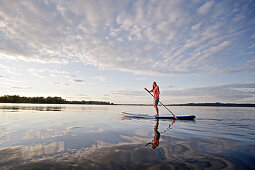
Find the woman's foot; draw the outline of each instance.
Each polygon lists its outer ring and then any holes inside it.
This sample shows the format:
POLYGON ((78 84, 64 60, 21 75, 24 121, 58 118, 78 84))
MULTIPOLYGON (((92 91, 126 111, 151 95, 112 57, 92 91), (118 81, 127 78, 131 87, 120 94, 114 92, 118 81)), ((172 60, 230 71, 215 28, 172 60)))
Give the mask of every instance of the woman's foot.
POLYGON ((160 115, 156 114, 153 116, 157 117, 160 115))

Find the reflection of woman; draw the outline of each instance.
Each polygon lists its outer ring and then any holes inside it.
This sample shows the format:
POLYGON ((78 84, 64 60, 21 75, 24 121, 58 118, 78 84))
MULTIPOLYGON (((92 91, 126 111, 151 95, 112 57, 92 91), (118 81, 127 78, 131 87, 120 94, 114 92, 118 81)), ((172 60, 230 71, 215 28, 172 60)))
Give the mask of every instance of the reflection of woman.
POLYGON ((160 133, 158 131, 158 127, 159 121, 158 118, 155 126, 154 129, 154 138, 152 142, 152 148, 154 149, 159 145, 160 133))
POLYGON ((154 139, 150 142, 146 144, 146 146, 150 144, 152 144, 152 148, 154 149, 159 145, 160 133, 158 131, 159 120, 157 118, 156 124, 154 128, 154 139))
POLYGON ((159 119, 157 119, 156 122, 156 124, 154 128, 154 136, 153 140, 145 145, 146 146, 150 144, 152 144, 152 148, 155 149, 159 144, 160 134, 163 133, 164 133, 171 129, 172 125, 174 125, 175 121, 174 118, 172 122, 173 123, 170 123, 168 128, 162 132, 159 132, 158 129, 159 123, 159 119))

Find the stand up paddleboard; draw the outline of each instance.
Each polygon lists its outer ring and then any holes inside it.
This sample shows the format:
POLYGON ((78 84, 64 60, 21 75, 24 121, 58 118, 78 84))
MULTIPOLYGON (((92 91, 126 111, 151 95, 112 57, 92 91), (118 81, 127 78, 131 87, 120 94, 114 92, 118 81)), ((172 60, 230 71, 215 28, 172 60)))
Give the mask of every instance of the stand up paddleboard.
MULTIPOLYGON (((151 119, 174 119, 174 117, 172 116, 152 116, 145 114, 136 114, 124 112, 122 112, 123 116, 129 118, 136 118, 151 119)), ((179 115, 181 116, 176 116, 178 120, 191 120, 195 119, 195 115, 179 115)))

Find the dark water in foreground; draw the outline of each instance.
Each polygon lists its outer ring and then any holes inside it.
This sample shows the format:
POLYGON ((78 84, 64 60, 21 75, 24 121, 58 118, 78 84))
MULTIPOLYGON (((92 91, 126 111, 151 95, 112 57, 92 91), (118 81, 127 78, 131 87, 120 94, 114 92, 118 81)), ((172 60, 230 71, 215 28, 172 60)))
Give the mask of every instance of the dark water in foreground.
MULTIPOLYGON (((154 139, 154 127, 158 121, 153 120, 135 119, 123 119, 121 111, 136 113, 142 113, 155 114, 152 106, 102 106, 80 105, 34 105, 20 104, 12 105, 0 104, 0 169, 255 169, 255 108, 205 107, 169 107, 173 112, 179 115, 186 114, 195 114, 197 117, 195 121, 185 121, 159 120, 157 129, 160 133, 159 145, 153 150, 151 144, 144 146, 154 139)), ((160 107, 161 115, 166 115, 169 113, 160 107)))

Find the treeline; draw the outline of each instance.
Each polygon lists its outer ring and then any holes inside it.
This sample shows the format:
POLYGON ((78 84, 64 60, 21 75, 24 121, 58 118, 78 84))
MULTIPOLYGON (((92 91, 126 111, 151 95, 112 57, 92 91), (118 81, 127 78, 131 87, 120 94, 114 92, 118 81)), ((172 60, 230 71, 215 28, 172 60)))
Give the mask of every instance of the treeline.
MULTIPOLYGON (((221 103, 217 102, 215 103, 194 103, 178 104, 166 104, 166 106, 208 106, 223 107, 255 107, 255 104, 245 103, 247 104, 233 103, 221 103)), ((138 106, 153 106, 153 104, 116 104, 119 105, 123 105, 138 106)), ((158 105, 161 106, 161 104, 158 105)))
POLYGON ((60 97, 49 97, 51 96, 44 98, 46 97, 27 97, 16 95, 3 95, 5 96, 0 96, 0 103, 28 103, 45 104, 88 104, 105 105, 112 105, 113 103, 102 101, 83 101, 85 100, 79 101, 67 101, 67 100, 60 97))

